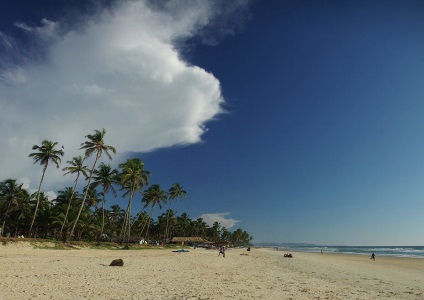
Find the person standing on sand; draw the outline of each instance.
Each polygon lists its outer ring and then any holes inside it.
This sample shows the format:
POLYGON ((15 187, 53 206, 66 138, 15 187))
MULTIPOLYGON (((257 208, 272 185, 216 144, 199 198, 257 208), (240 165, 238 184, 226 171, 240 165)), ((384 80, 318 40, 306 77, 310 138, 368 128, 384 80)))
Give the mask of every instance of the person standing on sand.
POLYGON ((220 256, 222 254, 225 259, 225 246, 221 246, 219 251, 219 255, 217 256, 220 256))
POLYGON ((372 252, 371 259, 375 261, 375 254, 373 253, 372 252))

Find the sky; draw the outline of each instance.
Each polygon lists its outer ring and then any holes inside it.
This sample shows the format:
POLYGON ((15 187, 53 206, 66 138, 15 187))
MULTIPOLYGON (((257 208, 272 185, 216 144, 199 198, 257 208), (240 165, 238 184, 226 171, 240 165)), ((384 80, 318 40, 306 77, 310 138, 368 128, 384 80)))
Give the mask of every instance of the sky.
MULTIPOLYGON (((210 224, 216 220, 231 231, 241 227, 254 237, 253 242, 310 243, 325 245, 424 245, 424 141, 422 133, 424 126, 424 3, 420 1, 281 1, 261 0, 161 1, 111 0, 105 1, 17 0, 0 2, 0 136, 3 142, 0 151, 0 179, 16 178, 31 189, 37 188, 42 169, 28 158, 32 146, 46 139, 59 142, 65 150, 61 168, 74 156, 82 154, 78 149, 86 135, 104 127, 107 131, 105 143, 116 147, 118 153, 111 163, 116 166, 128 158, 139 157, 152 174, 151 181, 166 189, 178 181, 187 192, 187 196, 172 206, 179 213, 186 212, 193 219, 201 216, 210 224)), ((72 179, 50 165, 43 186, 52 195, 72 183, 72 179)), ((117 203, 125 207, 127 199, 108 199, 109 205, 117 203)), ((136 201, 133 211, 141 210, 140 202, 136 201)))

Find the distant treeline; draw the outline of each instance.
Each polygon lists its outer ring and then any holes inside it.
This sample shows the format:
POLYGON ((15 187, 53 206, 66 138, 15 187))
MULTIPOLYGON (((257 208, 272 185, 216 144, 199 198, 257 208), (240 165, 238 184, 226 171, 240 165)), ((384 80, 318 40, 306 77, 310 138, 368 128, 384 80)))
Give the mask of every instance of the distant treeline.
POLYGON ((185 213, 177 216, 171 208, 172 201, 182 200, 187 193, 179 183, 174 183, 168 190, 164 190, 157 184, 150 184, 151 173, 144 169, 144 162, 135 157, 119 165, 119 169, 115 169, 110 165, 99 161, 103 155, 112 160, 112 154, 116 154, 115 148, 104 143, 105 132, 104 128, 86 136, 87 141, 81 144, 80 150, 84 150, 84 156, 78 156, 67 162, 67 166, 62 169, 65 175, 70 175, 74 177, 73 185, 57 192, 57 198, 50 201, 42 190, 43 180, 48 167, 52 164, 59 168, 64 153, 63 146, 59 147, 57 142, 45 140, 39 145, 34 145, 29 156, 43 168, 37 192, 31 194, 15 179, 10 178, 0 182, 0 235, 13 237, 18 236, 60 239, 64 240, 111 241, 120 238, 121 242, 131 243, 134 239, 159 242, 167 242, 176 236, 184 236, 201 237, 213 242, 224 240, 237 246, 250 244, 252 237, 240 228, 232 232, 216 222, 210 227, 200 218, 193 220, 185 213), (107 197, 116 197, 118 188, 123 193, 123 197, 128 199, 126 210, 116 204, 106 208, 107 197), (135 215, 130 212, 133 201, 141 201, 143 209, 135 215), (156 207, 162 209, 166 203, 168 209, 154 220, 152 216, 156 207), (94 157, 94 163, 89 167, 85 164, 88 157, 94 157), (82 192, 78 191, 78 183, 85 181, 82 192))

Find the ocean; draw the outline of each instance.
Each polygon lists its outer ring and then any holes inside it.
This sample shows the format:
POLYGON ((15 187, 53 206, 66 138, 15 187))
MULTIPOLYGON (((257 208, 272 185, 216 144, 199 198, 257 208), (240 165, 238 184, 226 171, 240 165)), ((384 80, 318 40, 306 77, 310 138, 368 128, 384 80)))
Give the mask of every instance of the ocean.
POLYGON ((420 258, 424 258, 424 246, 330 246, 308 245, 296 245, 292 244, 283 246, 285 251, 289 251, 312 252, 320 253, 322 249, 323 253, 333 253, 352 254, 367 255, 371 256, 372 252, 377 256, 390 256, 397 257, 420 258))

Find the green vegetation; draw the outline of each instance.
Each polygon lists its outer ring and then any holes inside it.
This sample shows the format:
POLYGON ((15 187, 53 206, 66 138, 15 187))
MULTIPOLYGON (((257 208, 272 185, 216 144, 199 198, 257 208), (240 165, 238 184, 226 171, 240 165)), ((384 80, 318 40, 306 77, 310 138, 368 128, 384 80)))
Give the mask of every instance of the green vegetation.
MULTIPOLYGON (((172 201, 182 200, 187 193, 179 183, 175 183, 166 191, 157 184, 148 185, 152 174, 144 168, 144 162, 138 159, 128 159, 125 163, 119 164, 119 169, 114 169, 109 165, 99 161, 103 154, 111 160, 111 153, 116 154, 115 148, 105 144, 105 129, 86 136, 87 141, 81 144, 81 148, 84 152, 84 157, 78 156, 67 162, 68 166, 63 168, 64 175, 75 175, 73 186, 57 191, 57 198, 50 201, 42 190, 42 185, 47 168, 52 162, 58 169, 65 151, 56 149, 58 143, 44 140, 40 146, 34 145, 32 149, 37 151, 28 155, 43 167, 38 191, 31 194, 15 179, 9 178, 0 182, 0 236, 13 238, 21 236, 32 237, 31 242, 46 238, 53 243, 39 246, 48 248, 63 249, 78 248, 87 243, 85 247, 117 248, 115 243, 138 244, 141 240, 154 244, 165 244, 175 237, 200 237, 212 242, 226 241, 235 246, 249 245, 253 237, 241 229, 231 232, 216 222, 210 227, 200 218, 193 220, 185 213, 178 215, 171 208, 172 201), (117 189, 122 190, 122 198, 128 198, 127 209, 122 209, 117 203, 106 209, 107 199, 117 196, 117 189), (141 201, 144 205, 141 211, 133 215, 131 209, 133 201, 141 201), (158 216, 156 220, 152 218, 155 208, 161 209, 165 203, 169 203, 168 209, 158 216), (91 168, 87 168, 84 161, 94 154, 95 158, 91 168), (81 193, 77 190, 81 177, 87 181, 81 193)), ((3 243, 13 240, 2 238, 3 243)), ((146 249, 142 245, 134 248, 146 249)))

